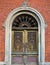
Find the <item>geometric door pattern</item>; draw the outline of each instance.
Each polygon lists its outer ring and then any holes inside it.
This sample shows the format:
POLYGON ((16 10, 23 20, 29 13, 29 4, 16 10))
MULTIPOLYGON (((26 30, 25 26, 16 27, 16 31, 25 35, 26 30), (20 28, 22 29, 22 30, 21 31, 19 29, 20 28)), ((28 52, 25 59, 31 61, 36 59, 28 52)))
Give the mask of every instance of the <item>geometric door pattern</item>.
POLYGON ((11 59, 13 65, 14 64, 19 65, 17 64, 21 65, 19 64, 29 65, 29 63, 33 65, 37 65, 38 53, 38 49, 37 51, 38 46, 38 42, 37 39, 38 41, 37 35, 37 31, 29 30, 20 30, 22 31, 18 30, 20 31, 12 31, 12 56, 11 54, 12 58, 12 61, 11 59))

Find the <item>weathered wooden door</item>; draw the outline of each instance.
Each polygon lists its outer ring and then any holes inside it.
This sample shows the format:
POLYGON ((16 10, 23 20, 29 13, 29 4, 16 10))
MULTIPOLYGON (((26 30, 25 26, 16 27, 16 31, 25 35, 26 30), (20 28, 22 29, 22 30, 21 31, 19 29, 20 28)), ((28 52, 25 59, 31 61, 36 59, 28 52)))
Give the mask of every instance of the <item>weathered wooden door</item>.
POLYGON ((25 30, 20 30, 12 31, 12 53, 11 57, 12 57, 11 61, 12 65, 37 65, 38 61, 38 37, 37 39, 38 33, 37 35, 38 32, 34 30, 28 30, 30 29, 27 30, 23 29, 25 30))

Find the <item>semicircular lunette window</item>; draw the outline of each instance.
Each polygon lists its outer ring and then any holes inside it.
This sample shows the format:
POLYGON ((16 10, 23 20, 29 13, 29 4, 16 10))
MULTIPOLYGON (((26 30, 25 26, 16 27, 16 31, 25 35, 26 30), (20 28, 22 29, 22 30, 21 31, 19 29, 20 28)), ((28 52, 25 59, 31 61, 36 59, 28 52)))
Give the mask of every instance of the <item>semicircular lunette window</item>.
POLYGON ((38 27, 38 24, 35 18, 32 16, 28 14, 20 14, 22 15, 18 15, 14 20, 12 25, 13 29, 15 27, 38 27))

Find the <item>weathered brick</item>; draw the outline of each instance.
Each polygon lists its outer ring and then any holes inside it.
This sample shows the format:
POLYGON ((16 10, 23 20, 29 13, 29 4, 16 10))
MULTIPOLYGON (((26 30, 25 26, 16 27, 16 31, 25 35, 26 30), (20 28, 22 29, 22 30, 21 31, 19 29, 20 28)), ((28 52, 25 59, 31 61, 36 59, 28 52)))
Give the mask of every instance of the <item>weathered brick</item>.
MULTIPOLYGON (((34 8, 38 10, 42 15, 44 18, 46 24, 47 22, 48 27, 46 28, 45 41, 46 39, 45 43, 46 41, 45 49, 46 53, 45 51, 45 57, 46 61, 50 62, 50 50, 49 52, 50 48, 50 0, 27 0, 29 6, 34 8)), ((0 61, 3 61, 4 59, 4 50, 5 52, 4 48, 5 44, 4 39, 5 41, 4 28, 2 26, 6 18, 9 13, 10 12, 14 9, 20 6, 21 6, 21 5, 23 2, 23 0, 3 0, 5 1, 1 0, 0 1, 0 61), (3 52, 3 56, 2 54, 3 52)))

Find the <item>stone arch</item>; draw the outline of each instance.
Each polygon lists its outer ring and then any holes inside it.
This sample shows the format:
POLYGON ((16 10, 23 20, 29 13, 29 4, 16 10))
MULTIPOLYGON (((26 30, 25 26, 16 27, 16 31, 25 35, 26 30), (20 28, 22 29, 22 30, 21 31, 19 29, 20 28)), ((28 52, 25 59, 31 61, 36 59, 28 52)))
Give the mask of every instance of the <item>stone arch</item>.
POLYGON ((34 13, 34 17, 39 21, 38 24, 38 37, 39 37, 38 41, 39 45, 39 50, 38 48, 39 52, 38 58, 39 64, 39 65, 42 64, 44 64, 45 60, 45 23, 43 18, 41 14, 36 10, 30 7, 21 7, 17 8, 12 11, 11 11, 6 20, 4 24, 5 30, 5 64, 7 65, 11 65, 11 30, 12 26, 13 18, 17 16, 18 12, 19 11, 26 10, 30 11, 34 13), (43 32, 42 33, 42 31, 43 31, 43 32))

